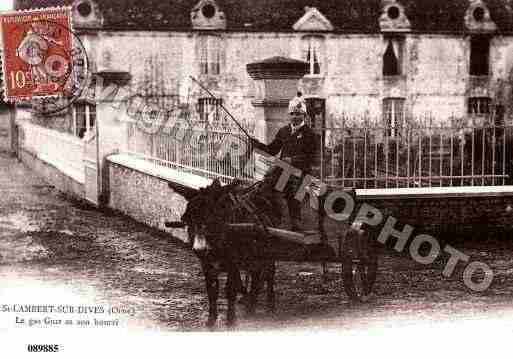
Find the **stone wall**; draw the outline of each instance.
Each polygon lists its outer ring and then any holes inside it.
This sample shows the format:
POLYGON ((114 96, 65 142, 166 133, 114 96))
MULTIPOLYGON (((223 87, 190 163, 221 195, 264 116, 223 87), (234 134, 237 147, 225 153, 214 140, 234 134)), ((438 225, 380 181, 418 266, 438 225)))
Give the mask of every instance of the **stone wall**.
POLYGON ((186 203, 185 199, 171 190, 167 185, 167 181, 112 162, 108 161, 109 207, 131 217, 137 221, 158 229, 167 231, 175 237, 185 241, 187 237, 185 231, 181 229, 175 229, 169 230, 164 227, 164 221, 179 221, 185 209, 186 203))
POLYGON ((85 199, 85 191, 84 184, 78 182, 47 162, 43 161, 25 149, 22 148, 18 156, 24 164, 42 178, 49 184, 53 186, 60 191, 76 199, 81 200, 85 199))
MULTIPOLYGON (((396 197, 384 198, 360 197, 355 210, 364 202, 379 209, 385 218, 376 230, 380 230, 388 216, 393 216, 398 220, 395 229, 402 230, 406 224, 414 227, 415 233, 428 233, 442 239, 458 240, 473 239, 486 239, 491 231, 499 235, 511 233, 513 229, 513 195, 495 195, 487 194, 482 196, 475 194, 471 196, 440 196, 400 198, 396 197)), ((121 165, 108 161, 109 175, 108 182, 110 187, 109 206, 139 221, 157 229, 164 230, 185 241, 186 235, 184 230, 169 230, 164 228, 164 221, 179 221, 187 203, 185 199, 168 188, 167 180, 121 165)), ((347 230, 347 222, 338 222, 327 218, 325 225, 330 243, 336 247, 341 234, 347 230)), ((307 229, 314 230, 318 228, 317 214, 305 200, 303 210, 303 226, 307 229)), ((281 226, 288 227, 287 206, 283 203, 284 218, 281 226)))
MULTIPOLYGON (((375 227, 366 224, 365 228, 377 236, 383 228, 390 215, 397 220, 393 228, 398 231, 403 231, 406 225, 413 227, 413 231, 410 239, 419 234, 430 234, 442 242, 456 243, 462 241, 485 241, 493 238, 507 241, 511 239, 511 234, 513 230, 513 195, 497 197, 491 196, 480 197, 476 196, 472 197, 434 198, 382 199, 360 198, 356 204, 352 219, 364 203, 379 209, 383 216, 382 222, 375 227)), ((338 241, 348 228, 349 221, 336 221, 327 217, 324 224, 329 243, 336 249, 339 245, 338 241)), ((316 211, 307 207, 306 202, 303 211, 303 225, 307 229, 314 230, 318 228, 316 211)), ((391 244, 395 243, 395 238, 391 236, 389 240, 391 244)))
POLYGON ((401 231, 406 224, 415 228, 416 232, 428 233, 453 240, 476 239, 489 239, 489 231, 506 235, 513 229, 513 195, 506 196, 487 196, 432 198, 374 199, 366 199, 362 201, 381 210, 385 217, 392 216, 398 220, 395 228, 401 231), (488 232, 488 236, 482 232, 488 232))

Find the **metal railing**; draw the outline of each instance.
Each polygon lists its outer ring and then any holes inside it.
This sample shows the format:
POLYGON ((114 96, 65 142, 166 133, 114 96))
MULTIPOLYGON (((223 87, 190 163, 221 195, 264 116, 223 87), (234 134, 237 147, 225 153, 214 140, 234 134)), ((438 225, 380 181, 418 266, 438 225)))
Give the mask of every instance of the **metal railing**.
MULTIPOLYGON (((236 178, 246 182, 252 182, 255 176, 255 161, 250 143, 245 135, 236 127, 229 124, 226 120, 210 122, 206 121, 178 119, 166 122, 158 131, 150 132, 137 121, 127 123, 128 137, 127 149, 129 153, 133 154, 159 165, 168 167, 210 178, 219 178, 224 182, 228 182, 236 178)), ((251 132, 249 126, 245 129, 251 132)))
MULTIPOLYGON (((375 121, 343 118, 339 123, 315 129, 319 149, 316 156, 313 175, 332 186, 359 188, 391 188, 510 185, 511 163, 513 156, 513 126, 498 125, 489 119, 475 117, 452 119, 441 124, 433 124, 434 120, 426 118, 405 121, 401 126, 383 126, 381 121, 375 121)), ((245 135, 235 126, 225 119, 217 122, 195 121, 170 121, 157 133, 149 133, 135 121, 128 124, 128 149, 130 153, 143 157, 158 164, 211 178, 217 177, 227 181, 236 178, 249 182, 253 181, 258 171, 258 164, 245 135)))
POLYGON ((339 126, 332 126, 316 130, 320 145, 316 174, 326 182, 336 187, 371 188, 395 188, 505 185, 510 183, 513 127, 493 124, 485 119, 467 118, 436 125, 422 121, 411 121, 400 127, 381 126, 370 123, 363 125, 346 125, 345 121, 339 126))

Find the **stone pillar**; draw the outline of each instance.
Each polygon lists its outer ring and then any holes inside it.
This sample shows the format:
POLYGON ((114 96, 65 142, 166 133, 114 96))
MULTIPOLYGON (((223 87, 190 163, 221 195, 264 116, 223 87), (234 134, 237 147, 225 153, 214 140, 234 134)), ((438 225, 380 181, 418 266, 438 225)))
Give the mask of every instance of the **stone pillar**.
POLYGON ((103 88, 108 88, 110 85, 117 89, 116 96, 108 96, 105 98, 98 98, 98 93, 96 100, 97 105, 96 110, 97 122, 96 126, 97 156, 97 176, 98 180, 96 189, 92 188, 92 191, 96 190, 98 194, 98 202, 100 206, 108 205, 109 187, 108 171, 106 159, 109 155, 126 150, 127 138, 126 104, 124 102, 128 93, 127 87, 131 78, 131 74, 121 71, 105 70, 96 73, 97 81, 101 78, 103 88))
POLYGON ((251 78, 255 80, 257 91, 256 96, 252 103, 256 111, 255 121, 256 125, 255 132, 255 136, 260 140, 268 144, 274 137, 279 128, 288 122, 287 110, 289 101, 297 94, 299 80, 308 72, 308 64, 302 61, 283 57, 273 57, 258 62, 252 63, 247 65, 247 71, 251 78))

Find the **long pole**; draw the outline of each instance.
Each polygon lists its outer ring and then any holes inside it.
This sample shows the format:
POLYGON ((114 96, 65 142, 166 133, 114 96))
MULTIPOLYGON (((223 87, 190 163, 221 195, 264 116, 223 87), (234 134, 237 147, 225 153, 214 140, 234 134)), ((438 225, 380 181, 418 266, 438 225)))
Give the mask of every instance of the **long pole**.
MULTIPOLYGON (((246 136, 250 139, 252 138, 248 133, 234 117, 224 106, 221 102, 220 106, 228 115, 232 120, 246 136)), ((209 94, 212 98, 217 99, 217 97, 200 82, 192 76, 190 76, 191 80, 192 80, 200 86, 205 92, 209 94)))

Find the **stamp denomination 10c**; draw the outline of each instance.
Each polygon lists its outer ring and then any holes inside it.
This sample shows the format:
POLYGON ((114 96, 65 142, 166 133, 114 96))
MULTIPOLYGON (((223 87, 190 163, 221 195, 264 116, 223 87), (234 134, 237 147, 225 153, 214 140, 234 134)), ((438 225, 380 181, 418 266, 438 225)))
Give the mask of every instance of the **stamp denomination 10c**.
POLYGON ((35 98, 56 97, 66 96, 66 89, 70 87, 70 81, 73 81, 73 36, 71 32, 71 9, 62 7, 4 13, 0 17, 0 21, 3 43, 3 54, 2 58, 3 72, 4 100, 11 102, 30 100, 35 98))

